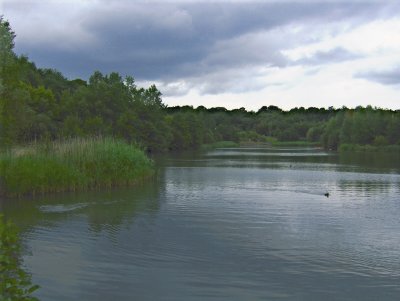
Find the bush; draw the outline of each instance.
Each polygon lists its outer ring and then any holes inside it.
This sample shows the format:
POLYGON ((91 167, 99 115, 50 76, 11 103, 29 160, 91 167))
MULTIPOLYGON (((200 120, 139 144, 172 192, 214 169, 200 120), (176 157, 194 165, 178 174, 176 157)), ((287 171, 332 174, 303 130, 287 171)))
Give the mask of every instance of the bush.
POLYGON ((387 138, 381 135, 374 137, 373 145, 378 146, 383 146, 388 145, 388 141, 387 138))
POLYGON ((9 301, 19 300, 22 301, 30 301, 39 300, 36 298, 31 296, 32 293, 39 288, 37 285, 32 285, 31 282, 30 275, 25 272, 21 267, 20 245, 17 232, 16 227, 9 222, 5 222, 2 216, 0 214, 0 300, 9 301))

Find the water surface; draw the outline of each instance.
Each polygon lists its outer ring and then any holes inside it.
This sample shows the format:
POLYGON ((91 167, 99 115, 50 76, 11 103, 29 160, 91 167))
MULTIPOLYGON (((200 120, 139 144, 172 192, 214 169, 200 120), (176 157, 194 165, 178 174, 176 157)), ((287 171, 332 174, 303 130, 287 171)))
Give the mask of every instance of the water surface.
POLYGON ((160 159, 157 179, 142 186, 106 191, 51 196, 1 203, 2 210, 21 227, 25 252, 25 266, 33 274, 33 282, 42 286, 36 295, 42 300, 319 300, 398 300, 400 296, 400 167, 399 156, 355 154, 341 156, 312 148, 233 148, 216 150, 203 154, 190 154, 160 159), (329 191, 329 199, 323 195, 329 191))

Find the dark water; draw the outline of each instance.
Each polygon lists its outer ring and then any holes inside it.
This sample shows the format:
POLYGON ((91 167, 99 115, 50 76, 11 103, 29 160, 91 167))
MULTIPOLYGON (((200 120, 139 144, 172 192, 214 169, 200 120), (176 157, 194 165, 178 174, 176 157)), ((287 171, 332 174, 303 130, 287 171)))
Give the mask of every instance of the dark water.
POLYGON ((400 161, 398 155, 341 155, 329 154, 316 149, 267 149, 247 148, 216 150, 203 155, 191 155, 159 160, 160 167, 157 179, 143 186, 109 191, 62 195, 2 203, 2 210, 21 227, 25 251, 25 266, 33 275, 33 282, 42 286, 36 295, 42 300, 400 300, 400 161))

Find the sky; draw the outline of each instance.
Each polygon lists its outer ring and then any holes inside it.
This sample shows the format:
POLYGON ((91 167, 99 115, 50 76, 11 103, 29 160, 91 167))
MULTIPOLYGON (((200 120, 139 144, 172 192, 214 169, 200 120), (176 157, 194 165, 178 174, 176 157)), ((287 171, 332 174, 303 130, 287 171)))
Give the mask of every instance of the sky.
POLYGON ((163 100, 168 106, 185 105, 212 107, 222 106, 231 109, 244 107, 248 110, 257 110, 263 106, 274 105, 287 109, 298 107, 352 107, 370 105, 383 108, 400 109, 400 1, 284 1, 151 1, 119 0, 0 0, 0 15, 7 19, 16 33, 15 53, 27 55, 38 67, 58 69, 69 79, 79 78, 88 79, 96 69, 104 73, 116 72, 134 77, 138 86, 146 87, 154 83, 163 94, 163 100))

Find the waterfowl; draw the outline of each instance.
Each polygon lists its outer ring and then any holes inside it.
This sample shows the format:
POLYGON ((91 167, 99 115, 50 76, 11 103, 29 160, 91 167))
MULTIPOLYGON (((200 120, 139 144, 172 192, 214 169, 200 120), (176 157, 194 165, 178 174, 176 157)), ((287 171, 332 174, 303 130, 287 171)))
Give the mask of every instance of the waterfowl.
POLYGON ((324 195, 324 196, 329 197, 330 193, 329 195, 329 192, 326 192, 324 195))

